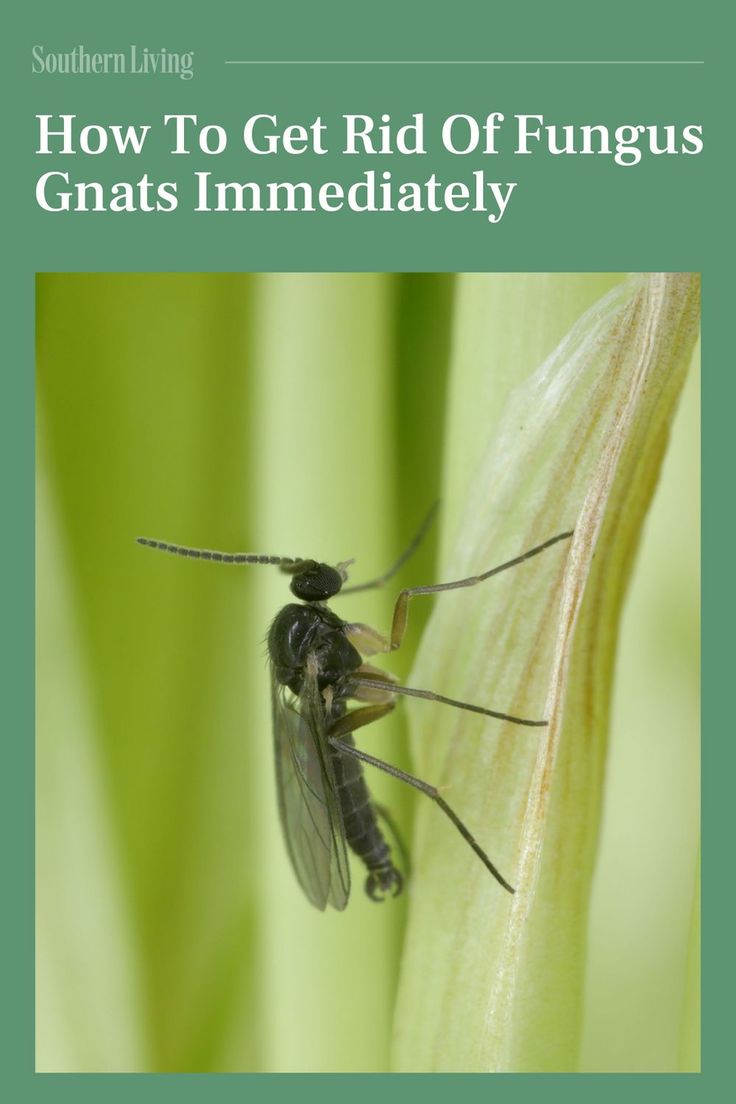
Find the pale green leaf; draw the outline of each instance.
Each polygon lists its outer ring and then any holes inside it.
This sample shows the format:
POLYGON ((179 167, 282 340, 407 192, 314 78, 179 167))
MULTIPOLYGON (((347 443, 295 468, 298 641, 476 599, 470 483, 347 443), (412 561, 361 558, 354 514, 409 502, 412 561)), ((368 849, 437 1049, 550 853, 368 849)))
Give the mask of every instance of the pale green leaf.
MULTIPOLYGON (((475 404, 466 434, 456 430, 451 440, 446 491, 450 506, 442 579, 478 573, 574 526, 575 538, 476 589, 440 596, 412 676, 413 683, 521 716, 550 718, 549 728, 537 732, 424 705, 412 709, 415 751, 421 774, 440 787, 518 890, 512 899, 496 885, 467 847, 458 852, 457 838, 434 808, 421 808, 417 834, 417 865, 397 1012, 395 1062, 398 1069, 545 1071, 575 1069, 579 1042, 586 924, 601 804, 613 663, 621 605, 642 524, 657 478, 671 418, 698 330, 698 280, 688 275, 657 274, 625 281, 586 313, 534 371, 533 337, 523 357, 505 363, 479 386, 477 364, 458 354, 453 369, 453 404, 475 404), (472 430, 483 424, 482 448, 472 430)), ((500 329, 511 326, 518 335, 542 326, 551 307, 526 297, 526 311, 509 311, 509 293, 496 278, 468 277, 459 292, 477 303, 486 289, 486 311, 500 329)))

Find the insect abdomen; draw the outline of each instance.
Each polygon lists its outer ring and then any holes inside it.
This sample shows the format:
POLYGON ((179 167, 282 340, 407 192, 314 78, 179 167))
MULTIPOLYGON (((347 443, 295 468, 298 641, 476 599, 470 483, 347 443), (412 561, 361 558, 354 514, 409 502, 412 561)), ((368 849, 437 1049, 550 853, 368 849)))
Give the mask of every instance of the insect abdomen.
MULTIPOLYGON (((372 900, 379 901, 390 891, 394 897, 401 892, 403 881, 401 874, 392 861, 390 848, 382 834, 363 774, 362 764, 354 757, 333 748, 332 752, 337 792, 340 803, 347 842, 351 848, 365 864, 369 872, 365 885, 366 891, 372 900)), ((353 740, 350 735, 343 735, 341 741, 353 745, 353 740)))

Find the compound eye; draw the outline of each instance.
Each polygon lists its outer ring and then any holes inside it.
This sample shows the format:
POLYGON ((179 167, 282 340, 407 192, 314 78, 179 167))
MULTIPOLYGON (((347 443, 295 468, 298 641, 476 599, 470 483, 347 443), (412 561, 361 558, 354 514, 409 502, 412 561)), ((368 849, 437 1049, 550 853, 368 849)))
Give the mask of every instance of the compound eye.
POLYGON ((292 593, 298 598, 305 601, 325 601, 339 592, 343 583, 343 578, 338 570, 324 563, 318 563, 310 566, 307 570, 300 572, 293 577, 290 586, 292 593))

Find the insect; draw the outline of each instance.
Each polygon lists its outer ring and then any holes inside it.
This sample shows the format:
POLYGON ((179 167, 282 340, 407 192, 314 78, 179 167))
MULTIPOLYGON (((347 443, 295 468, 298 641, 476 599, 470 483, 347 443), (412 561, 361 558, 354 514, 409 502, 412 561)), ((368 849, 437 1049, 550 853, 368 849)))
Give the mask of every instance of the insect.
POLYGON ((418 546, 434 515, 434 506, 411 543, 386 573, 365 583, 345 587, 351 560, 332 565, 308 559, 246 553, 228 553, 192 548, 142 537, 137 538, 138 544, 180 556, 234 565, 274 565, 291 577, 290 590, 299 603, 289 603, 277 614, 267 636, 270 669, 278 803, 283 834, 296 877, 310 902, 322 911, 328 904, 338 910, 346 908, 350 890, 348 847, 364 862, 368 872, 364 889, 374 902, 400 893, 404 882, 381 828, 381 818, 394 830, 388 813, 372 800, 362 769, 367 762, 430 797, 454 825, 497 882, 510 893, 515 892, 456 813, 432 785, 356 747, 353 732, 386 716, 395 706, 396 695, 419 697, 519 725, 546 726, 547 720, 530 720, 449 698, 434 692, 400 685, 392 675, 364 661, 366 657, 399 649, 406 630, 410 599, 476 585, 540 553, 572 535, 572 531, 561 533, 484 573, 452 582, 402 589, 396 598, 390 634, 387 638, 368 625, 345 621, 326 604, 335 596, 380 587, 391 579, 418 546))

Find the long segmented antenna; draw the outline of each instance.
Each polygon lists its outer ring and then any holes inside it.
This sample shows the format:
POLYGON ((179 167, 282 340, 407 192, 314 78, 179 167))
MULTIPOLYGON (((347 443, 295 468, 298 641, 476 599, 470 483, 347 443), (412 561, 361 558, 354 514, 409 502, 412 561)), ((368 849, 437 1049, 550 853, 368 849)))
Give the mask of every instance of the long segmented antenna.
POLYGON ((395 562, 384 574, 366 582, 343 587, 340 592, 340 596, 366 590, 380 588, 393 577, 413 554, 421 543, 435 517, 440 504, 438 499, 431 507, 410 543, 395 562))
POLYGON ((231 553, 187 547, 144 537, 137 537, 136 542, 141 545, 165 552, 185 557, 238 565, 249 564, 255 564, 291 566, 306 562, 302 558, 284 557, 247 553, 231 553))

